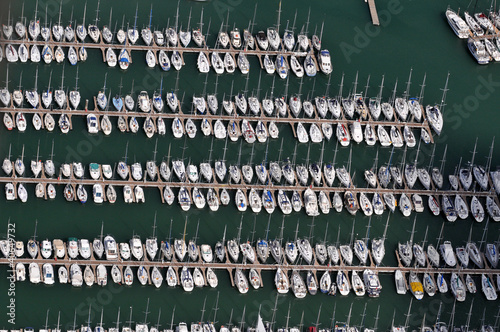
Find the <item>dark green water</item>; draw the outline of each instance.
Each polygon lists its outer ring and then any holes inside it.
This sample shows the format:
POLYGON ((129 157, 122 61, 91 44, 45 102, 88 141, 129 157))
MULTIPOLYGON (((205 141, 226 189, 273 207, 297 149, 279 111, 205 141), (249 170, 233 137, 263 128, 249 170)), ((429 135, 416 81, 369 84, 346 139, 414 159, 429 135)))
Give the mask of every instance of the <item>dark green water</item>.
MULTIPOLYGON (((359 72, 358 91, 363 90, 370 75, 369 96, 376 96, 383 74, 385 78, 383 98, 388 99, 398 78, 397 95, 403 95, 411 67, 413 71, 410 95, 418 96, 422 79, 426 72, 425 104, 440 102, 446 75, 451 72, 443 134, 436 138, 436 165, 448 144, 445 174, 451 174, 463 156, 463 163, 471 159, 474 141, 478 137, 476 163, 485 164, 492 138, 498 133, 500 70, 497 65, 478 66, 468 51, 465 42, 456 38, 445 20, 444 12, 448 3, 441 1, 377 1, 382 27, 372 27, 367 6, 363 1, 335 2, 293 0, 282 3, 281 28, 292 23, 297 10, 296 32, 306 23, 309 7, 311 11, 310 35, 325 22, 322 45, 330 50, 334 67, 329 93, 337 95, 342 73, 345 73, 344 95, 352 90, 355 77, 359 72)), ((159 307, 162 311, 161 323, 164 328, 170 323, 172 309, 176 307, 174 323, 200 320, 205 297, 207 310, 203 319, 213 319, 216 296, 220 294, 217 321, 225 325, 234 309, 232 324, 239 322, 245 305, 247 323, 255 324, 259 306, 264 320, 271 320, 276 294, 272 273, 263 273, 265 288, 242 295, 230 286, 228 273, 218 272, 219 286, 216 290, 205 288, 188 294, 179 289, 142 287, 136 282, 131 288, 108 286, 76 289, 66 285, 45 286, 22 283, 16 285, 16 327, 33 326, 40 329, 45 323, 45 312, 50 308, 49 327, 54 328, 60 310, 62 324, 72 324, 75 308, 78 326, 87 321, 88 307, 92 304, 91 324, 98 324, 101 306, 104 310, 104 327, 109 328, 116 319, 117 309, 121 307, 121 323, 128 319, 129 307, 133 306, 133 321, 143 321, 148 297, 150 302, 148 321, 156 324, 159 307)), ((16 223, 16 238, 25 242, 33 233, 37 218, 39 239, 76 237, 92 239, 99 234, 102 220, 105 233, 113 234, 119 242, 127 241, 134 233, 145 237, 151 234, 154 216, 157 212, 157 233, 160 239, 168 238, 171 218, 173 220, 172 237, 181 236, 187 216, 187 238, 193 237, 199 220, 199 243, 215 244, 227 225, 227 237, 236 237, 241 216, 232 204, 214 213, 193 208, 184 214, 176 204, 170 207, 162 205, 157 189, 146 190, 146 205, 125 205, 120 197, 115 205, 67 203, 60 195, 53 201, 36 200, 33 187, 29 187, 29 203, 0 201, 1 220, 0 229, 6 229, 8 219, 16 223)), ((35 132, 30 125, 25 134, 1 130, 0 155, 6 156, 11 143, 13 159, 19 156, 24 144, 26 161, 36 157, 38 141, 42 160, 48 158, 54 141, 54 160, 108 163, 113 164, 123 157, 128 142, 128 159, 144 163, 153 157, 155 140, 146 138, 141 129, 138 135, 115 133, 108 137, 87 135, 84 120, 75 118, 70 134, 35 132)), ((392 275, 381 275, 383 290, 380 299, 358 298, 353 295, 330 297, 320 294, 297 301, 291 294, 278 297, 277 326, 284 325, 289 304, 291 325, 298 325, 303 311, 305 327, 315 323, 321 305, 321 327, 329 326, 334 306, 336 321, 345 321, 352 302, 351 324, 362 324, 361 314, 366 303, 365 326, 370 327, 380 305, 379 329, 388 329, 395 314, 394 324, 404 325, 411 295, 396 296, 392 275)), ((79 87, 83 99, 91 99, 102 87, 107 72, 107 89, 114 93, 130 91, 133 80, 135 95, 143 89, 151 93, 159 87, 163 76, 163 91, 175 88, 176 72, 162 73, 160 68, 146 68, 144 54, 132 53, 134 62, 126 72, 105 66, 99 51, 89 49, 89 60, 79 65, 79 87)), ((210 26, 209 45, 213 45, 222 19, 230 12, 229 22, 243 29, 252 18, 255 1, 217 0, 206 2, 180 1, 180 24, 186 26, 192 8, 191 27, 198 23, 204 7, 204 31, 210 26)), ((354 218, 345 212, 314 218, 313 241, 323 240, 328 222, 327 241, 335 242, 340 228, 340 242, 348 243, 353 222, 357 238, 365 235, 368 219, 360 213, 354 218)), ((212 140, 199 134, 196 139, 173 139, 170 135, 158 138, 158 161, 168 154, 198 163, 208 159, 212 140)), ((18 64, 9 66, 9 89, 19 85, 21 71, 23 89, 34 88, 35 69, 39 70, 38 89, 47 88, 52 71, 52 86, 60 86, 63 66, 54 62, 50 65, 18 64)), ((438 295, 413 302, 409 323, 414 328, 419 327, 424 316, 428 325, 435 322, 439 304, 443 303, 441 320, 448 322, 453 303, 452 294, 438 295)), ((183 110, 188 111, 192 94, 203 92, 205 78, 195 67, 196 55, 185 55, 186 65, 179 74, 180 95, 185 92, 183 110)), ((456 306, 456 325, 464 324, 473 298, 472 326, 477 327, 485 309, 487 320, 493 325, 498 304, 486 302, 481 292, 456 306)), ((391 218, 384 262, 388 267, 395 264, 394 250, 398 240, 408 240, 414 217, 405 218, 397 211, 391 218)), ((133 26, 136 1, 100 3, 100 26, 109 23, 109 9, 113 7, 112 26, 121 26, 122 17, 133 26)), ((459 246, 467 240, 471 225, 473 240, 480 241, 485 224, 475 224, 469 219, 445 225, 443 236, 459 246)), ((363 144, 352 148, 352 168, 357 186, 366 186, 362 176, 363 170, 372 166, 377 149, 363 144)), ((443 222, 443 217, 432 217, 428 211, 418 215, 414 241, 422 241, 428 226, 428 240, 435 243, 443 222)), ((251 239, 255 221, 255 238, 264 236, 269 215, 246 212, 243 216, 242 239, 251 239)), ((152 24, 161 28, 175 21, 176 1, 154 2, 152 24)), ((278 2, 259 1, 254 32, 276 23, 278 2)), ((285 217, 284 238, 293 238, 296 225, 300 221, 299 236, 309 236, 313 220, 302 213, 285 217)), ((219 97, 229 94, 233 80, 235 92, 245 89, 245 77, 238 73, 219 76, 217 92, 219 97)), ((0 327, 13 328, 7 321, 7 271, 5 267, 0 270, 0 327)), ((319 74, 315 79, 304 78, 301 94, 325 94, 328 78, 319 74)), ((84 2, 64 0, 61 21, 65 26, 72 16, 82 21, 84 2)), ((39 1, 39 15, 43 24, 48 5, 48 21, 58 21, 59 2, 50 0, 39 1)), ((297 146, 297 161, 305 160, 309 151, 310 160, 320 160, 321 144, 297 146)), ((280 126, 280 137, 284 140, 282 158, 293 155, 295 144, 289 126, 280 126)), ((257 59, 252 56, 248 91, 256 91, 260 72, 257 59)), ((370 237, 381 236, 387 216, 373 217, 370 237)), ((77 69, 66 64, 64 71, 64 87, 74 88, 77 69)), ((141 4, 138 13, 137 27, 149 24, 150 3, 141 4)), ((230 163, 237 161, 240 144, 228 142, 226 158, 230 163)), ((271 217, 270 238, 278 236, 282 218, 279 212, 271 217)), ((262 73, 260 97, 271 92, 273 77, 262 73)), ((268 143, 268 159, 278 159, 281 139, 268 143)), ((419 165, 423 166, 429 163, 432 146, 422 146, 419 156, 419 165)), ((265 159, 266 144, 255 144, 253 163, 265 159)), ((349 148, 338 148, 336 165, 347 164, 349 148)), ((97 0, 87 2, 86 22, 94 20, 97 0)), ((212 158, 222 158, 224 141, 214 140, 212 158)), ((324 160, 333 160, 335 143, 325 143, 324 160)), ((243 142, 241 163, 249 162, 252 146, 243 142)), ((11 15, 16 22, 21 15, 21 2, 12 2, 11 15)), ((490 242, 498 239, 498 225, 490 224, 487 238, 490 242)), ((25 2, 24 15, 31 19, 34 14, 35 1, 25 2)), ((287 92, 298 92, 301 81, 291 76, 287 92)), ((285 82, 276 78, 274 95, 285 93, 285 82)), ((379 163, 387 162, 391 150, 379 148, 379 163)), ((209 73, 206 92, 215 91, 215 74, 209 73)), ((469 2, 456 0, 449 3, 454 9, 465 9, 469 2)), ((7 21, 8 5, 5 1, 2 5, 2 22, 7 21)), ((0 78, 5 78, 6 60, 0 64, 0 78)), ((415 159, 416 149, 408 151, 407 160, 415 159)), ((394 161, 400 162, 403 150, 395 152, 394 161)), ((481 0, 477 7, 484 10, 490 5, 481 0)), ((500 158, 494 152, 492 165, 498 165, 500 158)))

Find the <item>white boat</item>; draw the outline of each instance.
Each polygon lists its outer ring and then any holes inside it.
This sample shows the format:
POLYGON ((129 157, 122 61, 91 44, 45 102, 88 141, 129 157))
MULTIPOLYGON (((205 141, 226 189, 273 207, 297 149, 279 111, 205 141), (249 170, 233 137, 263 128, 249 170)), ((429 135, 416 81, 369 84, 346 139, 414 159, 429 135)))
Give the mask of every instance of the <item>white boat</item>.
POLYGON ((303 298, 306 296, 307 288, 306 290, 306 285, 303 280, 298 271, 293 271, 292 274, 291 283, 291 287, 294 294, 296 298, 303 298))
POLYGON ((484 267, 484 263, 481 254, 478 249, 475 243, 473 242, 468 242, 466 246, 467 251, 471 261, 477 266, 477 267, 482 268, 484 267))
POLYGON ((498 253, 498 249, 496 245, 492 243, 487 243, 486 245, 485 256, 491 264, 492 268, 496 268, 498 264, 498 260, 499 256, 498 253))
POLYGON ((245 54, 241 52, 238 55, 237 63, 240 70, 242 74, 248 74, 250 68, 250 64, 245 54))
POLYGON ((439 267, 440 265, 440 260, 438 251, 435 248, 431 243, 427 248, 427 256, 431 264, 435 267, 439 267))
POLYGON ((349 283, 345 272, 341 270, 339 270, 337 274, 336 283, 337 283, 337 287, 342 296, 346 296, 349 294, 350 290, 349 283))
POLYGON ((171 266, 169 266, 167 271, 166 282, 167 280, 167 285, 171 287, 177 286, 177 274, 171 266))
POLYGON ((447 266, 453 267, 456 266, 456 258, 450 241, 445 241, 444 243, 440 245, 440 251, 443 258, 447 266))
POLYGON ((453 272, 450 279, 450 286, 452 293, 457 301, 462 302, 465 300, 466 294, 466 290, 465 286, 462 281, 462 279, 456 274, 458 273, 453 272))
POLYGON ((486 201, 486 208, 488 213, 493 220, 498 222, 499 220, 500 222, 500 209, 499 207, 491 196, 487 196, 486 201))
POLYGON ((426 293, 431 297, 435 295, 437 288, 434 280, 430 275, 430 274, 426 272, 423 277, 423 286, 426 293))
POLYGON ((426 112, 427 118, 431 126, 435 132, 436 132, 439 136, 443 127, 443 119, 442 114, 440 110, 437 105, 433 106, 428 105, 427 107, 426 105, 426 112))
POLYGON ((495 301, 497 299, 497 295, 495 289, 488 276, 484 274, 482 274, 481 278, 482 290, 487 300, 491 301, 495 301))
POLYGON ((325 49, 326 50, 321 50, 319 56, 318 61, 320 68, 323 73, 327 75, 331 73, 333 69, 332 68, 330 55, 329 51, 325 49))
POLYGON ((364 296, 365 294, 365 286, 363 282, 360 277, 356 271, 352 271, 351 278, 351 283, 354 293, 355 291, 356 296, 364 296))
POLYGON ((238 290, 241 294, 245 294, 248 292, 249 284, 248 286, 248 281, 246 277, 241 269, 237 268, 235 272, 235 283, 238 290))
POLYGON ((403 295, 407 293, 407 289, 406 282, 404 279, 402 272, 399 269, 395 271, 395 282, 397 294, 403 295))
POLYGON ((450 26, 458 37, 464 39, 469 37, 470 30, 465 21, 458 15, 452 10, 448 8, 446 11, 446 17, 448 22, 450 26))

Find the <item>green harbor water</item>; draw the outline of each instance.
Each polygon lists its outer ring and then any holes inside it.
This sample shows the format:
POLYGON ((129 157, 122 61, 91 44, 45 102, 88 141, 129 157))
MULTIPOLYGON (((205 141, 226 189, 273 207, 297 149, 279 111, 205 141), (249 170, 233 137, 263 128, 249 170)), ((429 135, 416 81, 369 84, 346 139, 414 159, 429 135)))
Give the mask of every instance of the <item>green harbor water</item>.
MULTIPOLYGON (((419 97, 423 78, 426 74, 424 105, 440 103, 446 78, 450 74, 442 135, 433 137, 436 143, 434 165, 439 166, 446 145, 448 146, 444 174, 451 174, 462 159, 462 165, 471 160, 476 136, 478 140, 475 163, 485 165, 493 137, 498 134, 500 69, 495 63, 479 67, 468 50, 465 41, 458 39, 449 27, 444 14, 447 6, 467 10, 468 1, 428 1, 378 0, 380 27, 372 27, 367 4, 362 1, 288 1, 282 2, 280 31, 292 25, 296 14, 295 33, 305 26, 310 9, 309 35, 320 31, 323 22, 322 46, 330 50, 334 69, 329 86, 328 77, 319 74, 314 78, 289 78, 288 95, 301 92, 303 96, 336 95, 344 73, 343 96, 353 91, 355 76, 359 74, 357 91, 364 91, 369 77, 368 96, 376 96, 384 74, 383 100, 390 99, 397 80, 397 95, 403 95, 412 68, 410 96, 419 97)), ((15 284, 15 296, 8 296, 9 273, 4 265, 0 269, 0 328, 43 327, 49 309, 49 328, 55 328, 59 310, 63 329, 71 328, 75 311, 77 327, 86 323, 90 304, 92 327, 99 323, 102 307, 104 328, 112 327, 121 308, 120 324, 125 324, 132 306, 132 322, 144 322, 147 301, 149 297, 148 322, 155 325, 161 308, 161 328, 169 328, 172 311, 175 307, 174 323, 214 319, 216 299, 219 295, 217 325, 240 324, 244 307, 246 325, 256 325, 258 310, 265 321, 271 321, 276 302, 275 329, 285 325, 287 312, 290 306, 290 326, 300 324, 302 313, 304 329, 316 323, 321 307, 320 327, 329 328, 335 307, 334 321, 345 322, 352 303, 351 325, 373 326, 379 308, 378 330, 387 330, 392 324, 404 325, 412 294, 396 295, 393 275, 380 275, 383 290, 379 298, 357 297, 353 294, 331 297, 321 294, 298 300, 291 293, 277 296, 272 273, 263 272, 264 287, 241 296, 232 286, 227 271, 218 271, 219 285, 216 289, 202 288, 186 294, 181 288, 140 286, 136 279, 133 287, 115 286, 110 279, 105 288, 97 286, 77 288, 66 285, 32 285, 28 281, 15 284), (15 326, 8 322, 8 303, 15 298, 15 326)), ((157 217, 156 232, 159 239, 182 237, 186 218, 186 239, 194 238, 199 221, 198 243, 216 244, 227 226, 226 238, 236 237, 242 221, 241 240, 250 240, 265 236, 269 217, 264 211, 257 215, 247 211, 241 215, 232 203, 216 212, 192 208, 185 214, 175 202, 172 206, 162 205, 158 189, 145 189, 146 204, 124 204, 120 191, 116 204, 68 203, 62 196, 62 187, 58 187, 58 197, 51 201, 35 199, 33 186, 28 185, 29 202, 0 200, 0 238, 5 236, 8 220, 16 225, 15 239, 26 241, 33 235, 36 219, 38 240, 73 237, 93 239, 98 236, 104 221, 104 234, 112 234, 118 242, 125 242, 137 233, 144 239, 151 234, 155 213, 157 217)), ((20 157, 23 146, 25 164, 36 157, 38 145, 42 161, 50 157, 52 146, 56 166, 65 161, 97 162, 114 165, 127 154, 128 162, 145 162, 153 158, 156 139, 147 139, 142 130, 137 134, 119 133, 116 127, 111 135, 88 135, 83 117, 73 117, 73 131, 66 135, 57 130, 36 132, 30 123, 25 133, 0 129, 0 157, 7 156, 11 145, 11 159, 20 157)), ((144 53, 132 51, 133 63, 126 72, 103 64, 101 51, 88 49, 89 59, 77 65, 18 63, 9 65, 9 90, 21 85, 24 90, 35 87, 35 73, 38 68, 37 90, 46 89, 52 72, 51 87, 73 88, 79 67, 78 87, 82 95, 82 105, 102 90, 107 73, 106 90, 112 94, 147 91, 150 95, 161 86, 164 92, 175 88, 177 73, 147 68, 144 53)), ((208 45, 213 47, 220 26, 229 11, 229 27, 247 28, 257 5, 254 33, 277 23, 278 1, 213 0, 201 2, 180 0, 179 24, 186 28, 191 10, 190 27, 198 25, 203 8, 203 31, 209 30, 208 45)), ((292 239, 299 223, 299 236, 311 237, 313 243, 320 241, 349 243, 354 225, 354 238, 364 238, 369 219, 360 212, 353 218, 345 210, 339 214, 334 212, 311 219, 303 212, 284 217, 283 238, 292 239)), ((290 125, 280 125, 280 138, 267 144, 228 142, 225 158, 229 163, 255 163, 292 157, 296 146, 296 162, 320 161, 323 144, 295 144, 290 125)), ((245 90, 246 78, 238 72, 219 76, 217 85, 214 71, 207 76, 197 72, 195 54, 185 54, 185 65, 179 73, 178 87, 184 113, 190 111, 192 95, 217 91, 219 101, 230 93, 234 81, 233 93, 245 90)), ((167 136, 158 138, 156 160, 179 158, 196 163, 223 157, 225 141, 203 137, 199 131, 195 139, 175 139, 169 134, 171 122, 167 122, 167 136)), ((413 301, 408 323, 413 330, 419 327, 425 317, 426 325, 433 325, 442 302, 441 320, 448 323, 454 302, 451 292, 413 301)), ((494 324, 499 302, 487 302, 480 290, 480 280, 476 277, 478 294, 468 294, 465 302, 456 304, 455 326, 464 325, 473 300, 471 327, 478 328, 484 314, 488 323, 494 324)), ((352 146, 351 172, 356 186, 364 187, 363 171, 371 167, 378 149, 380 165, 389 161, 391 149, 361 144, 352 146)), ((397 242, 410 239, 415 213, 407 219, 398 211, 391 216, 383 265, 394 266, 397 242)), ((250 57, 251 68, 247 88, 248 94, 270 95, 274 83, 274 96, 286 94, 286 82, 259 69, 257 57, 250 57), (260 91, 256 91, 261 73, 260 91)), ((100 2, 98 26, 108 25, 112 7, 111 26, 133 25, 137 1, 100 2)), ((472 239, 479 243, 486 223, 478 224, 469 219, 444 224, 443 238, 456 245, 465 245, 472 227, 472 239)), ((417 216, 414 241, 423 242, 427 228, 427 242, 436 243, 445 218, 432 216, 427 209, 417 216)), ((153 5, 151 24, 159 29, 175 25, 177 1, 155 1, 153 5)), ((84 1, 62 0, 61 24, 67 25, 72 18, 81 24, 85 5, 84 1)), ((38 4, 38 16, 43 25, 47 6, 47 21, 54 23, 59 20, 59 0, 40 0, 38 4)), ((22 13, 22 2, 1 1, 1 22, 6 23, 10 7, 10 19, 17 23, 22 13)), ((149 24, 150 2, 139 2, 136 25, 140 28, 149 24)), ((387 215, 371 218, 370 238, 382 236, 387 215)), ((270 218, 269 238, 278 237, 283 218, 278 209, 270 218)), ((422 145, 417 158, 420 167, 429 165, 434 145, 422 145)), ((334 140, 324 143, 323 161, 333 161, 336 144, 334 140)), ((97 0, 88 0, 85 24, 95 21, 97 0)), ((335 160, 336 166, 347 165, 350 148, 339 148, 335 160)), ((24 1, 24 15, 28 21, 34 18, 35 0, 24 1)), ((485 240, 492 242, 498 239, 499 225, 491 222, 485 240)), ((6 59, 0 63, 0 82, 6 78, 6 59)), ((491 4, 484 0, 478 2, 476 11, 487 10, 491 4)), ((400 163, 404 149, 396 149, 392 162, 400 163)), ((498 148, 493 152, 492 169, 500 164, 498 148)), ((415 161, 417 148, 407 151, 406 160, 415 161)))

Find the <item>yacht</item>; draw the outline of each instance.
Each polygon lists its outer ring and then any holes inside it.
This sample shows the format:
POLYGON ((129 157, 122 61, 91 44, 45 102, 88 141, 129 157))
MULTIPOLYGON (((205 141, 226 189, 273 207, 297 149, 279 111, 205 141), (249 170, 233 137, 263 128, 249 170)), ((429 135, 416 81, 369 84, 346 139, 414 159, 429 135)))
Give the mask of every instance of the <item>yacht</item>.
POLYGON ((411 271, 409 275, 409 287, 413 295, 414 295, 417 300, 421 300, 422 299, 424 294, 423 291, 423 286, 419 279, 417 275, 414 271, 411 271))
POLYGON ((378 276, 374 271, 370 269, 367 269, 363 271, 363 278, 366 290, 370 298, 371 297, 379 297, 380 294, 382 289, 382 286, 379 280, 378 276))
POLYGON ((456 299, 457 301, 462 302, 465 300, 466 294, 466 289, 461 278, 462 277, 459 277, 455 271, 451 275, 450 282, 450 286, 452 293, 456 299))
POLYGON ((341 256, 346 264, 348 265, 352 265, 353 257, 353 253, 352 249, 350 245, 341 245, 339 248, 341 255, 341 256))
POLYGON ((419 266, 424 267, 426 266, 426 256, 424 251, 421 245, 420 245, 416 243, 414 244, 413 245, 413 255, 415 258, 416 262, 419 266))
POLYGON ((457 217, 457 213, 449 196, 443 194, 442 198, 442 202, 441 206, 442 210, 446 217, 448 221, 452 222, 456 221, 457 217))
POLYGON ((492 243, 487 243, 486 246, 485 256, 491 264, 492 268, 496 269, 498 264, 498 257, 499 257, 498 253, 498 249, 496 245, 492 243))
POLYGON ((338 289, 341 294, 341 295, 346 296, 349 294, 350 290, 349 283, 345 272, 341 270, 338 270, 336 281, 338 289))
POLYGON ((466 249, 468 253, 470 259, 476 266, 480 268, 484 268, 484 263, 481 254, 479 250, 474 242, 468 242, 466 246, 466 249))
POLYGON ((180 281, 183 288, 185 292, 191 292, 194 288, 194 282, 193 277, 191 273, 188 269, 187 267, 183 267, 181 272, 180 281))
POLYGON ((353 248, 354 248, 354 252, 356 256, 360 261, 362 265, 366 265, 366 264, 368 257, 368 250, 366 242, 362 240, 355 240, 353 248))
POLYGON ((438 106, 437 105, 433 106, 428 105, 427 107, 426 105, 426 113, 429 123, 435 132, 436 132, 439 136, 443 127, 443 119, 442 114, 438 106))
POLYGON ((464 20, 452 10, 448 8, 446 11, 446 17, 450 26, 458 37, 464 39, 469 37, 470 32, 469 28, 464 20))
MULTIPOLYGON (((497 295, 495 289, 488 276, 483 273, 481 277, 482 290, 487 300, 491 301, 495 301, 497 299, 497 295)), ((465 290, 464 293, 465 295, 465 290)))
POLYGON ((292 241, 290 241, 285 244, 285 249, 284 247, 285 254, 289 262, 292 264, 294 263, 297 257, 299 252, 297 248, 297 245, 292 241))
POLYGON ((353 290, 357 296, 364 296, 365 292, 365 286, 363 282, 360 277, 356 271, 352 271, 351 280, 351 282, 353 290))
POLYGON ((124 271, 123 278, 125 285, 129 286, 132 285, 133 281, 133 274, 132 270, 130 266, 127 266, 124 271))
POLYGON ((106 258, 106 260, 114 260, 118 259, 118 250, 117 245, 115 240, 112 236, 108 235, 104 238, 104 251, 106 258))
POLYGON ((486 201, 486 205, 487 211, 491 218, 495 221, 500 221, 500 209, 499 207, 491 196, 487 196, 486 201))
POLYGON ((86 266, 83 273, 83 280, 84 280, 86 285, 90 287, 91 286, 94 284, 95 280, 95 276, 94 272, 90 266, 88 265, 86 265, 86 266))
POLYGON ((466 274, 465 282, 467 289, 470 292, 468 293, 475 294, 477 291, 476 285, 475 283, 471 276, 468 274, 466 274))
POLYGON ((355 215, 357 211, 359 208, 358 203, 356 197, 357 196, 350 191, 346 191, 344 194, 344 200, 347 211, 352 215, 355 215))
POLYGON ((413 258, 412 246, 410 242, 408 241, 405 243, 398 242, 398 249, 399 257, 404 265, 409 267, 413 258))
POLYGON ((399 269, 395 271, 395 282, 397 294, 403 295, 406 294, 407 290, 406 281, 405 281, 402 273, 399 269))
POLYGON ((242 294, 246 294, 247 293, 249 288, 248 281, 245 275, 241 269, 237 268, 235 272, 235 283, 239 292, 242 294))
POLYGON ((79 265, 75 264, 72 264, 70 267, 69 276, 69 280, 71 280, 71 283, 73 287, 81 287, 83 283, 83 276, 82 271, 79 265))
POLYGON ((174 242, 174 250, 178 260, 181 261, 183 261, 185 256, 187 252, 187 247, 185 241, 181 239, 175 239, 174 242))
POLYGON ((375 261, 376 265, 380 265, 382 260, 385 255, 385 246, 384 244, 385 240, 384 238, 380 238, 378 239, 373 239, 372 242, 372 247, 371 251, 373 260, 375 261))
POLYGON ((439 253, 437 251, 433 245, 429 244, 427 248, 427 256, 431 264, 435 267, 439 267, 440 263, 439 253))
POLYGON ((135 235, 130 241, 130 245, 131 253, 134 258, 139 261, 142 260, 144 254, 143 249, 142 243, 139 236, 135 235))
POLYGON ((306 291, 306 286, 303 280, 298 271, 293 271, 292 274, 291 283, 291 287, 294 294, 296 298, 304 298, 306 295, 307 289, 306 291))
POLYGON ((124 260, 126 260, 130 259, 131 255, 130 247, 128 243, 124 242, 125 243, 120 243, 119 246, 120 257, 124 260))
POLYGON ((428 295, 432 297, 433 296, 435 295, 437 288, 434 280, 430 275, 428 272, 424 273, 423 281, 423 285, 424 289, 428 295))
POLYGON ((456 258, 454 254, 452 246, 450 241, 445 241, 444 243, 440 245, 440 251, 443 258, 447 266, 453 267, 456 266, 456 258))
POLYGON ((323 73, 327 75, 331 73, 332 72, 332 68, 330 55, 329 51, 325 49, 320 51, 319 58, 318 60, 320 68, 323 73))
POLYGON ((448 285, 442 273, 438 273, 436 281, 439 292, 443 294, 448 292, 448 285))

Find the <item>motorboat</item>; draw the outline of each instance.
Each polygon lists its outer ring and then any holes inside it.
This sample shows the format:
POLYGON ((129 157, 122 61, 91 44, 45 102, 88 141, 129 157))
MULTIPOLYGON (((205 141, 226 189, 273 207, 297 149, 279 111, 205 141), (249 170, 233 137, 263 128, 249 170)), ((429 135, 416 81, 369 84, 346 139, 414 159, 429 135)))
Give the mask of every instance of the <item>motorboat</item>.
POLYGON ((374 271, 370 269, 367 269, 363 271, 363 279, 367 294, 368 293, 369 297, 379 297, 380 294, 382 289, 382 286, 379 280, 378 276, 374 271))
POLYGON ((407 290, 406 281, 405 281, 402 273, 401 270, 397 269, 395 272, 395 282, 397 294, 403 295, 407 293, 407 290))
POLYGON ((448 266, 452 267, 456 266, 456 258, 450 241, 445 241, 444 243, 440 245, 440 249, 441 255, 448 266))
POLYGON ((446 17, 449 24, 452 29, 456 35, 460 38, 464 39, 469 37, 470 32, 469 28, 466 23, 457 13, 452 10, 448 8, 446 11, 446 17))

